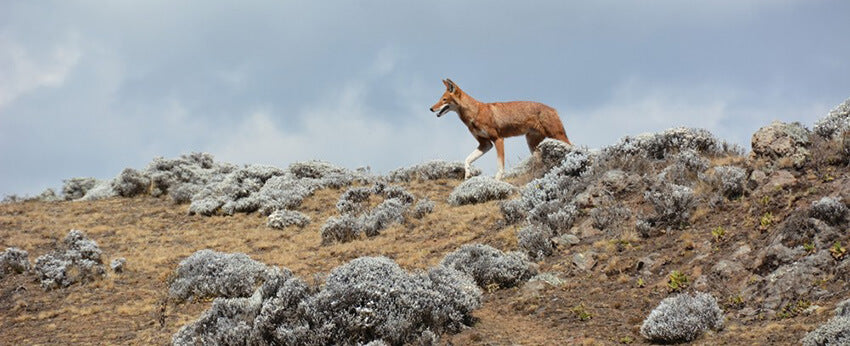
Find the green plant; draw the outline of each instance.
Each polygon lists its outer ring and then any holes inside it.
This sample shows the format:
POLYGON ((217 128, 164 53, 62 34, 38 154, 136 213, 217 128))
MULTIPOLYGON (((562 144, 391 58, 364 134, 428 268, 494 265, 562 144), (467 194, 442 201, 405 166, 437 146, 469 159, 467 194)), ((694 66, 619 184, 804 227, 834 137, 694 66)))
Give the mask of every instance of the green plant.
POLYGON ((628 336, 624 336, 619 339, 619 343, 624 344, 630 344, 634 343, 634 339, 632 337, 628 336))
POLYGON ((806 252, 807 253, 813 253, 815 250, 815 245, 811 242, 806 242, 803 244, 803 248, 806 252))
POLYGON ((759 222, 760 226, 760 229, 764 230, 768 228, 773 223, 774 219, 774 218, 771 212, 765 212, 761 217, 759 222))
POLYGON ((739 294, 728 299, 728 305, 731 309, 732 308, 740 309, 744 307, 744 301, 743 297, 739 294))
POLYGON ((792 318, 797 316, 811 306, 811 302, 804 300, 799 300, 794 303, 784 306, 776 315, 776 319, 781 319, 792 318))
POLYGON ((715 242, 719 242, 722 241, 726 234, 726 230, 721 226, 718 226, 711 231, 711 233, 714 238, 715 242))
POLYGON ((687 275, 677 270, 673 270, 669 275, 667 284, 668 288, 671 292, 676 292, 680 291, 689 286, 689 279, 687 275))
POLYGON ((847 252, 846 248, 843 247, 839 241, 836 241, 832 247, 830 248, 830 252, 832 255, 836 260, 840 260, 845 256, 847 252))
POLYGON ((639 288, 641 288, 645 287, 646 284, 643 278, 639 277, 636 282, 636 286, 639 288))
POLYGON ((576 316, 580 321, 586 321, 592 319, 592 316, 590 312, 589 313, 583 304, 584 303, 579 303, 581 304, 574 306, 571 310, 576 316))

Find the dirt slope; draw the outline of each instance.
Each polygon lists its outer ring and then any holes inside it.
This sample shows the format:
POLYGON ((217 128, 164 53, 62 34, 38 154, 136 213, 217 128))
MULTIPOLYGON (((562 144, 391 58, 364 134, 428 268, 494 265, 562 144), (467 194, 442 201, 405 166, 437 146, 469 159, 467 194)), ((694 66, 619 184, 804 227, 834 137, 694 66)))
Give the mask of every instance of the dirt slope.
MULTIPOLYGON (((54 249, 71 228, 83 230, 102 248, 105 262, 122 256, 127 259, 126 273, 110 274, 103 280, 45 292, 30 274, 12 275, 0 281, 0 327, 3 343, 14 344, 78 343, 87 344, 167 344, 179 327, 197 318, 210 304, 209 300, 175 305, 164 304, 168 278, 180 260, 200 249, 209 248, 229 252, 243 252, 263 263, 285 266, 307 280, 358 256, 387 255, 409 271, 436 265, 445 254, 468 242, 482 242, 504 250, 515 250, 517 225, 506 226, 496 202, 454 208, 444 202, 459 180, 442 180, 401 184, 417 196, 426 196, 437 203, 434 213, 390 227, 379 236, 342 244, 320 245, 319 229, 324 220, 336 212, 334 206, 343 189, 325 189, 308 198, 299 209, 315 221, 303 229, 272 230, 265 225, 266 219, 253 213, 222 217, 188 216, 186 205, 176 205, 166 198, 117 198, 88 202, 29 202, 0 204, 0 247, 14 246, 28 250, 31 260, 54 249)), ((756 250, 767 242, 750 210, 757 201, 745 196, 721 213, 696 212, 690 227, 650 238, 624 234, 613 237, 587 226, 586 214, 576 224, 585 224, 579 245, 558 248, 555 254, 540 262, 540 271, 558 274, 565 282, 559 286, 536 282, 524 286, 485 293, 483 306, 473 314, 478 321, 469 329, 456 335, 443 335, 443 341, 455 344, 584 344, 647 343, 638 332, 643 319, 669 293, 666 274, 642 275, 637 264, 649 254, 656 254, 654 273, 668 273, 672 268, 684 272, 694 281, 703 275, 708 279, 699 285, 720 293, 724 284, 706 274, 711 266, 745 244, 756 250), (573 254, 594 251, 597 264, 587 272, 571 264, 573 254), (710 231, 720 225, 728 231, 721 241, 715 240, 710 231)), ((739 313, 749 303, 733 304, 736 292, 717 296, 726 311, 726 329, 701 336, 695 344, 793 344, 831 316, 831 308, 847 295, 845 283, 827 278, 819 284, 835 294, 809 304, 821 306, 810 313, 788 317, 744 316, 739 313)), ((789 194, 784 206, 776 214, 777 220, 820 197, 811 191, 836 191, 850 187, 846 171, 826 179, 815 175, 799 177, 803 184, 789 194)), ((639 209, 642 199, 633 195, 625 203, 639 209)))

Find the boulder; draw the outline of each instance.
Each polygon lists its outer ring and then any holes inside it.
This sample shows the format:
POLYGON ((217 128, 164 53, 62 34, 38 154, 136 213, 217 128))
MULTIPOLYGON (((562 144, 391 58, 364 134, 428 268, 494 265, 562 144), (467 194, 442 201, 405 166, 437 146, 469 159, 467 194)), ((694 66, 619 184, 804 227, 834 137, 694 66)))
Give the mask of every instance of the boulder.
POLYGON ((808 149, 811 143, 809 138, 810 132, 799 123, 786 123, 775 121, 771 124, 761 128, 753 134, 751 142, 752 144, 751 159, 763 158, 769 160, 775 160, 785 158, 789 158, 795 168, 801 168, 809 159, 811 155, 808 149))

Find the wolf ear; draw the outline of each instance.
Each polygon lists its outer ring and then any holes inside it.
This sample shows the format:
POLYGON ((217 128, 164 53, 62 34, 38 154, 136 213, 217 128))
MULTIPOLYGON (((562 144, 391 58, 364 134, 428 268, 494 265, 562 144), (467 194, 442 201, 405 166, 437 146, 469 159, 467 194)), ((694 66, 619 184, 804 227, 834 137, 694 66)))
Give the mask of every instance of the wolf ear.
POLYGON ((454 82, 449 79, 446 79, 442 82, 446 85, 448 92, 453 93, 457 90, 457 88, 454 82))

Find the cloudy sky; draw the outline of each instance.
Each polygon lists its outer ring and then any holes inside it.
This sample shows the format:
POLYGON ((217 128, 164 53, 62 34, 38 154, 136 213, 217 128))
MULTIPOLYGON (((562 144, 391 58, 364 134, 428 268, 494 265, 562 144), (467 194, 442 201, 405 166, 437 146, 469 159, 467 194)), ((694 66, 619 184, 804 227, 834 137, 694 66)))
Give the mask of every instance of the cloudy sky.
MULTIPOLYGON (((621 137, 678 126, 700 127, 747 147, 753 131, 774 120, 799 121, 808 126, 850 96, 850 1, 781 0, 660 1, 481 1, 0 1, 0 194, 36 194, 47 187, 60 187, 63 179, 80 176, 111 178, 126 167, 143 168, 155 156, 173 157, 195 151, 210 152, 221 160, 237 163, 261 163, 283 167, 298 160, 323 159, 351 168, 370 166, 376 173, 432 159, 462 160, 477 144, 454 114, 438 119, 427 110, 445 89, 440 81, 447 76, 480 101, 536 100, 557 108, 573 143, 594 147, 611 144, 621 137)), ((529 155, 522 137, 507 140, 508 166, 529 155)), ((476 163, 487 172, 495 173, 495 153, 488 153, 476 163)))

